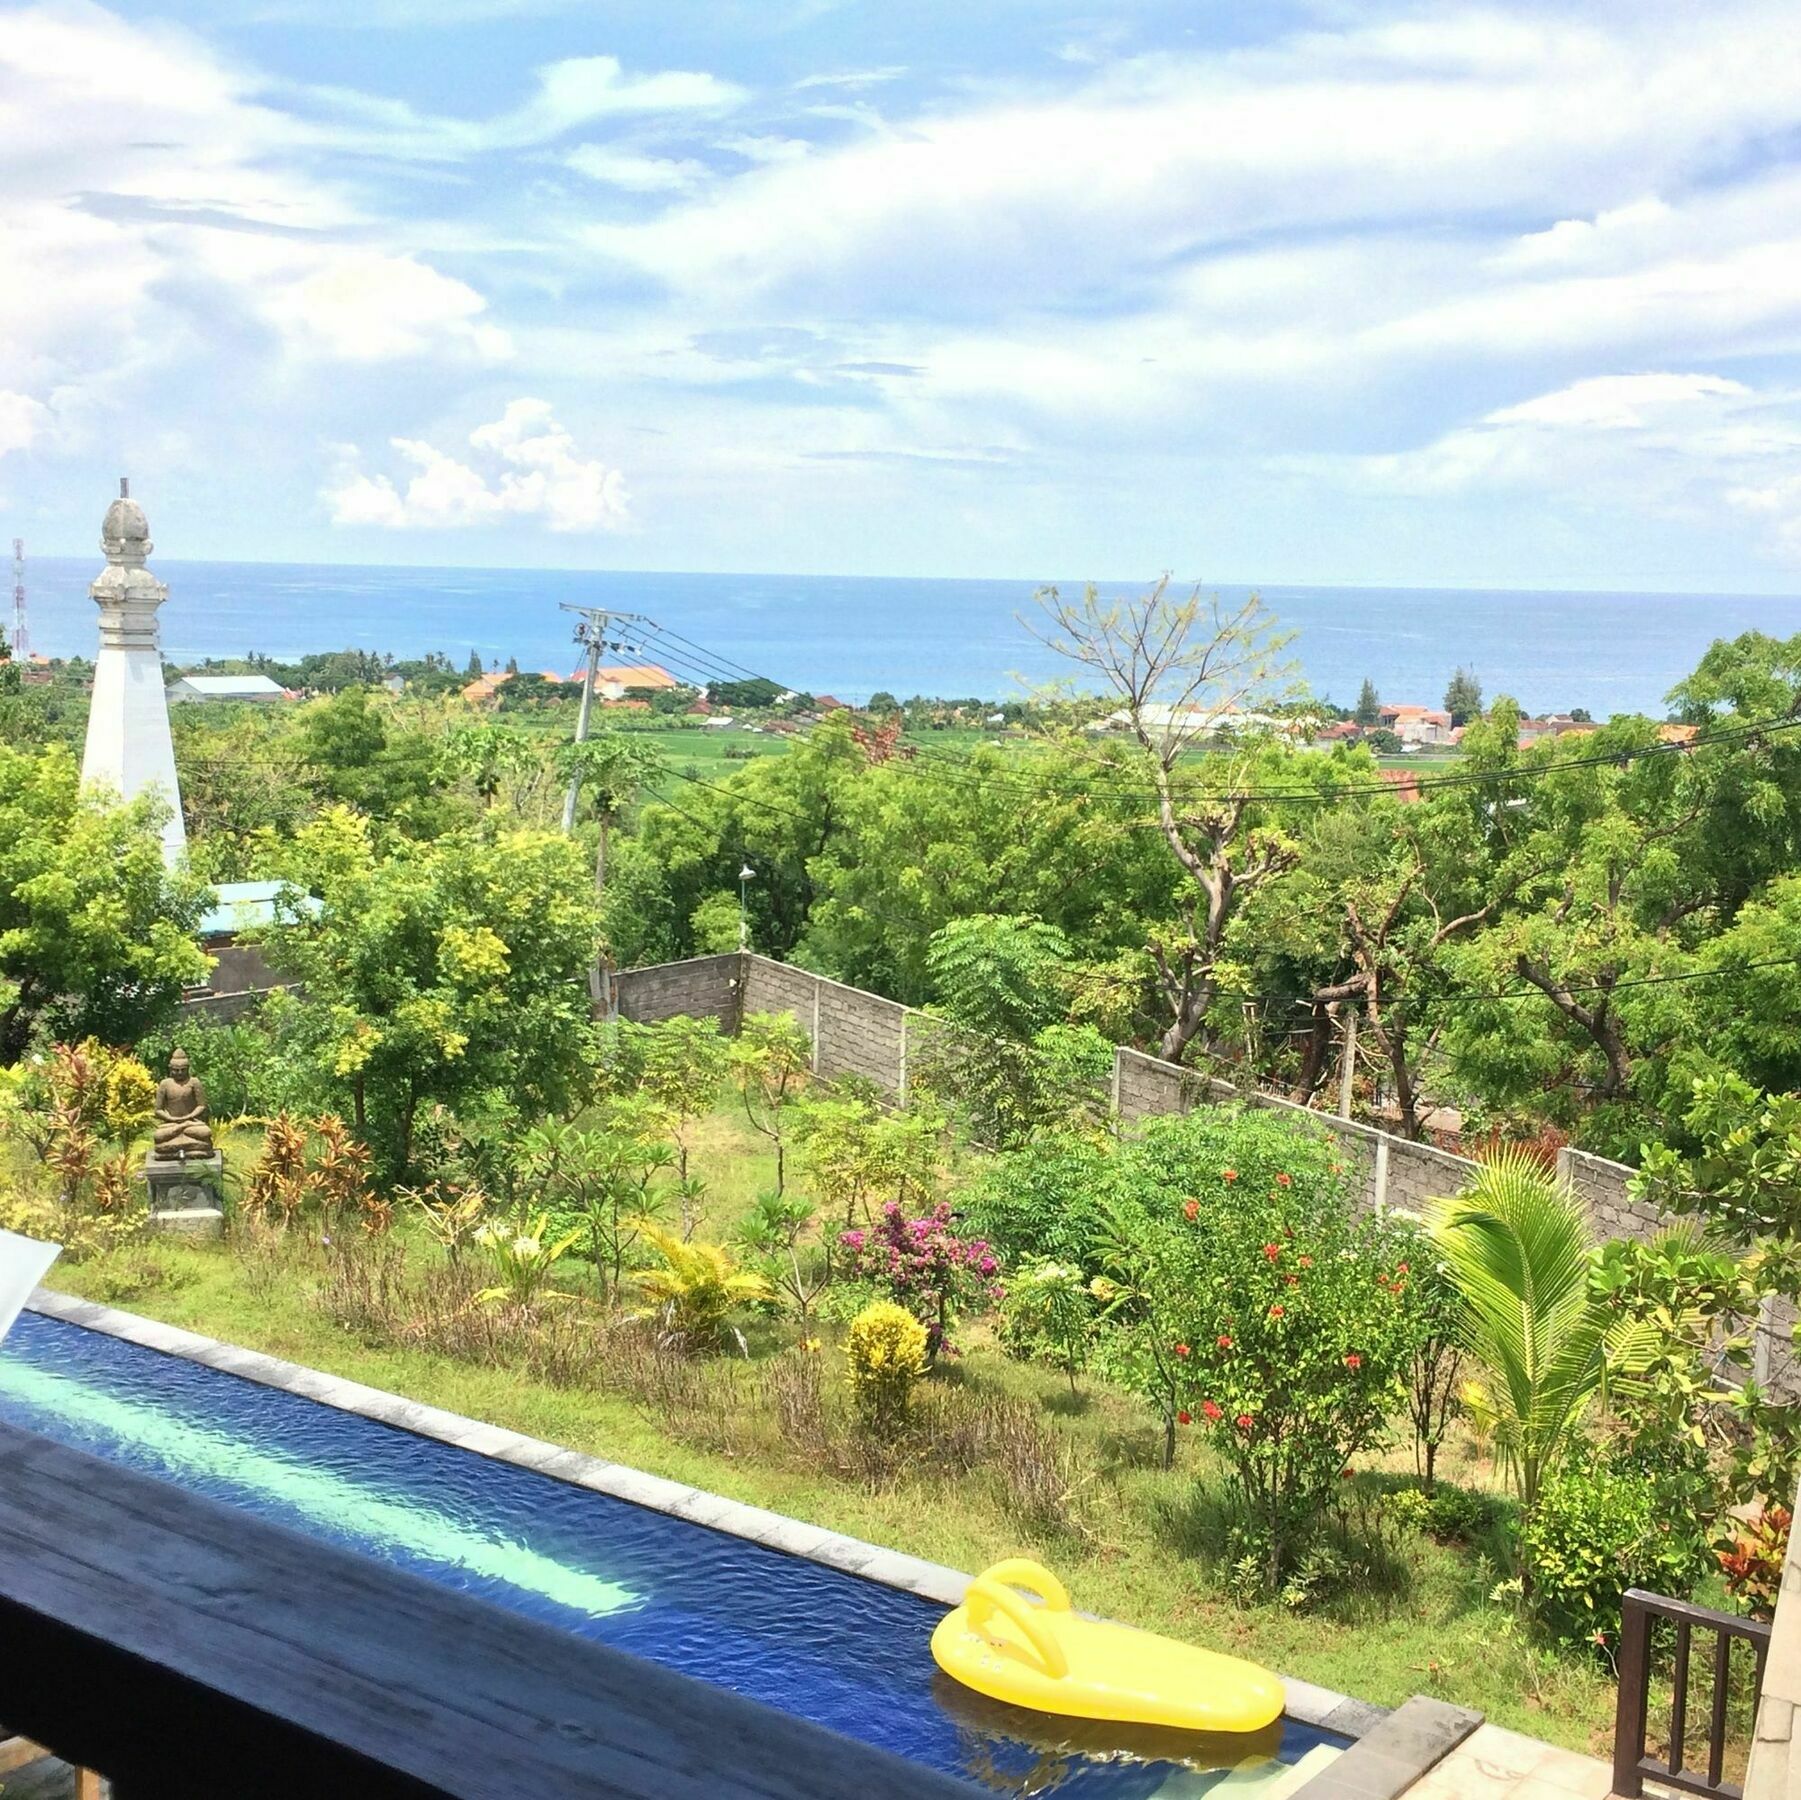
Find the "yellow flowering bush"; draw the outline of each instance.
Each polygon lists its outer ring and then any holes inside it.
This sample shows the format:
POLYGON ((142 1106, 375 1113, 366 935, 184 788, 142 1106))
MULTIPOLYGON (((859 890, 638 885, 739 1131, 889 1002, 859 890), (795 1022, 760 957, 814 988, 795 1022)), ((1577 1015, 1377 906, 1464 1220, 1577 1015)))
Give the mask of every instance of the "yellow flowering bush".
POLYGON ((914 1386, 927 1367, 927 1329, 904 1308, 890 1301, 877 1301, 864 1308, 850 1323, 846 1345, 849 1385, 860 1424, 879 1437, 892 1438, 905 1426, 914 1386))

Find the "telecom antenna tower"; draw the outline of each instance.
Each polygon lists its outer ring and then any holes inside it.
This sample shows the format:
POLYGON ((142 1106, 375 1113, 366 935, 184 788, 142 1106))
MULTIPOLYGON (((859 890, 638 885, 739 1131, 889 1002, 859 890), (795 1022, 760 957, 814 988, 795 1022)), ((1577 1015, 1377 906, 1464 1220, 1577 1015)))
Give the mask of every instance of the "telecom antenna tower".
POLYGON ((16 536, 13 541, 13 616, 12 649, 15 660, 21 665, 28 663, 30 656, 24 559, 24 541, 16 536))

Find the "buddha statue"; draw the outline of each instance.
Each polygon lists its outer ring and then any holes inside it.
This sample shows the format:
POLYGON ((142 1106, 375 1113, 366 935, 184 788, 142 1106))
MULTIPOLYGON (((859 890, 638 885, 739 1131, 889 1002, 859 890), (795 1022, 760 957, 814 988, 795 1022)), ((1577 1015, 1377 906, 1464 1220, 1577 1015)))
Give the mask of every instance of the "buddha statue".
POLYGON ((214 1147, 203 1082, 192 1075, 188 1057, 179 1047, 170 1056, 166 1077, 158 1085, 155 1098, 152 1160, 176 1162, 212 1156, 214 1147))

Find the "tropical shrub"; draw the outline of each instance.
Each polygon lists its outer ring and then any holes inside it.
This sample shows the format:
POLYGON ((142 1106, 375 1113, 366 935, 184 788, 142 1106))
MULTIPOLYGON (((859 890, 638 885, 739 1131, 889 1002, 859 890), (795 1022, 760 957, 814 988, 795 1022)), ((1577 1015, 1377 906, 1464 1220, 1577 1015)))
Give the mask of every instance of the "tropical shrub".
POLYGON ((1571 1453, 1544 1475, 1535 1504, 1521 1520, 1520 1551, 1534 1615, 1560 1641, 1605 1647, 1617 1641, 1621 1595, 1635 1585, 1676 1597, 1685 1597, 1710 1567, 1705 1538, 1692 1521, 1671 1513, 1666 1497, 1636 1470, 1619 1467, 1585 1450, 1571 1453))
POLYGON ((926 1216, 909 1218, 899 1203, 890 1201, 872 1227, 842 1232, 839 1240, 845 1254, 846 1273, 853 1280, 867 1281, 925 1325, 927 1363, 951 1347, 947 1336, 959 1310, 973 1303, 1000 1299, 999 1262, 984 1239, 961 1237, 955 1229, 949 1202, 940 1200, 926 1216))
POLYGON ((1574 1436, 1603 1379, 1610 1313, 1590 1290, 1590 1254, 1581 1202, 1533 1156, 1505 1152, 1482 1164, 1462 1194, 1434 1204, 1432 1232, 1459 1298, 1461 1336, 1470 1358, 1482 1370, 1495 1450, 1511 1472, 1529 1514, 1545 1478, 1574 1436))
MULTIPOLYGON (((732 1313, 748 1303, 773 1300, 773 1290, 763 1275, 739 1269, 724 1247, 700 1241, 686 1242, 647 1222, 642 1228, 643 1240, 660 1260, 660 1266, 640 1270, 636 1280, 671 1338, 693 1349, 717 1349, 729 1332, 732 1313)), ((742 1335, 734 1333, 743 1349, 742 1335)))
POLYGON ((1085 1362, 1095 1314, 1094 1301, 1080 1267, 1045 1258, 1022 1265, 1009 1277, 1003 1308, 1003 1336, 1016 1354, 1048 1360, 1065 1370, 1073 1394, 1078 1371, 1085 1362))
POLYGON ((851 1322, 846 1339, 847 1376, 856 1415, 863 1428, 882 1441, 890 1441, 904 1429, 908 1419, 913 1388, 927 1368, 927 1331, 909 1311, 891 1301, 877 1301, 864 1308, 851 1322))
POLYGON ((958 1211, 970 1230, 988 1241, 1009 1268, 1033 1259, 1048 1259, 1078 1265, 1090 1279, 1101 1270, 1100 1253, 1107 1234, 1108 1214, 1103 1200, 1114 1179, 1117 1153, 1110 1147, 1083 1137, 1046 1138, 1027 1149, 992 1158, 957 1195, 958 1211))
POLYGON ((1382 1440, 1388 1419, 1403 1403, 1403 1378, 1423 1326, 1414 1304, 1416 1237, 1388 1217, 1354 1215, 1343 1171, 1319 1141, 1278 1119, 1275 1136, 1257 1115, 1233 1115, 1219 1127, 1160 1132, 1152 1154, 1156 1180, 1140 1180, 1115 1201, 1112 1276, 1099 1286, 1131 1352, 1125 1367, 1174 1427, 1196 1425, 1209 1432, 1230 1469, 1243 1537, 1256 1556, 1266 1589, 1279 1590, 1353 1459, 1382 1440), (1178 1158, 1175 1147, 1186 1140, 1208 1146, 1207 1162, 1178 1158), (1270 1145, 1286 1141, 1292 1167, 1264 1157, 1270 1145), (1223 1160, 1236 1131, 1252 1156, 1223 1160))
POLYGON ((571 1232, 557 1239, 550 1236, 548 1213, 540 1211, 517 1224, 496 1222, 482 1226, 475 1234, 474 1243, 489 1254, 497 1280, 475 1297, 483 1304, 502 1302, 521 1310, 531 1309, 545 1293, 556 1265, 574 1245, 577 1234, 571 1232))
POLYGON ((1771 1619, 1780 1590, 1792 1525, 1792 1513, 1786 1508, 1772 1504, 1759 1508, 1750 1518, 1739 1524, 1726 1544, 1715 1553, 1728 1591, 1756 1618, 1771 1619))

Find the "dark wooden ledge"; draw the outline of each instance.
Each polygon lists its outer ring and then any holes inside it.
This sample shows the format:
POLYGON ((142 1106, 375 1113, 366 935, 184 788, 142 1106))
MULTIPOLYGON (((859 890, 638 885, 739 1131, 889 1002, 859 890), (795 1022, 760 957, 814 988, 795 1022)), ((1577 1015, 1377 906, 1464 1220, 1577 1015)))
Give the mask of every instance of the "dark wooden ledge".
POLYGON ((0 1716, 10 1728, 114 1779, 120 1800, 317 1800, 321 1794, 366 1800, 556 1800, 565 1796, 642 1800, 969 1800, 970 1786, 767 1707, 108 1462, 0 1423, 0 1716))

